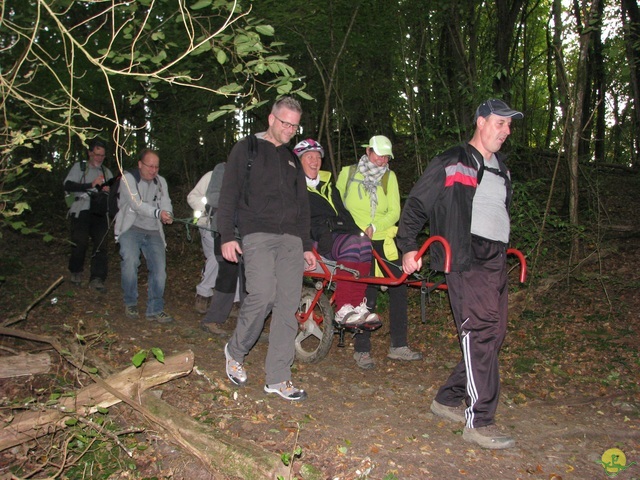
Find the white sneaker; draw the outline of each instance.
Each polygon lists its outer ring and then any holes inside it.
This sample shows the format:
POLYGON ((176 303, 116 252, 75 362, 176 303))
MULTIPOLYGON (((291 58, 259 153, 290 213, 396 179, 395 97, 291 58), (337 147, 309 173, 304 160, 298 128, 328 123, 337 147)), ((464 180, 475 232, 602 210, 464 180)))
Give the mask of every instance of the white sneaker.
POLYGON ((366 296, 359 306, 354 309, 361 318, 361 320, 357 323, 368 323, 372 324, 380 322, 377 314, 370 312, 367 306, 367 301, 366 296))
POLYGON ((353 325, 359 320, 360 314, 356 313, 356 309, 350 304, 344 304, 338 311, 335 315, 335 320, 337 324, 353 325))

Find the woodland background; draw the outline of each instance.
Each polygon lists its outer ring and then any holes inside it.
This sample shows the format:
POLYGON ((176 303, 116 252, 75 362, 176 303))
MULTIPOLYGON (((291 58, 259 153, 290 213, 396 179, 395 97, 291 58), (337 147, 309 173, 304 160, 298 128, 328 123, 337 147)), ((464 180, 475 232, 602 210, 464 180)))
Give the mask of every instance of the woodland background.
POLYGON ((386 134, 394 142, 397 160, 392 163, 406 193, 431 157, 449 146, 471 137, 475 107, 487 98, 502 98, 526 116, 515 124, 507 146, 521 201, 516 203, 514 242, 529 253, 544 239, 543 230, 550 223, 572 239, 567 257, 571 265, 580 262, 579 237, 589 222, 602 219, 598 209, 597 170, 604 166, 637 172, 640 143, 640 11, 635 0, 573 0, 417 1, 363 0, 230 2, 221 0, 178 1, 174 0, 100 1, 3 0, 0 21, 0 52, 3 125, 0 130, 0 197, 3 225, 30 232, 40 219, 30 205, 55 216, 61 212, 61 184, 72 162, 86 157, 86 140, 98 136, 109 142, 107 165, 114 169, 135 166, 135 153, 146 146, 161 152, 162 168, 178 204, 200 176, 224 159, 237 139, 250 132, 264 130, 270 104, 281 94, 292 94, 302 101, 304 113, 298 138, 317 137, 327 149, 325 168, 336 172, 362 155, 361 144, 374 134, 386 134))
MULTIPOLYGON (((152 331, 121 319, 116 253, 111 254, 110 294, 97 312, 91 295, 61 288, 51 303, 36 305, 38 322, 24 322, 25 328, 60 336, 73 352, 96 348, 108 365, 126 365, 136 348, 193 348, 216 384, 213 403, 209 385, 189 378, 167 387, 182 410, 240 438, 246 438, 281 453, 300 435, 309 462, 341 478, 366 478, 344 473, 362 470, 360 459, 376 456, 395 479, 397 465, 404 465, 406 478, 451 478, 453 462, 481 478, 496 478, 498 469, 505 468, 505 478, 561 478, 550 473, 583 469, 572 478, 590 478, 603 473, 599 456, 616 441, 628 455, 637 454, 638 383, 637 306, 637 194, 640 148, 640 12, 636 0, 418 0, 263 0, 259 2, 155 0, 0 0, 0 184, 0 310, 11 316, 35 300, 65 269, 68 249, 62 182, 73 162, 86 158, 86 142, 97 136, 108 142, 106 165, 113 170, 135 167, 135 153, 145 147, 158 148, 177 217, 191 219, 185 197, 202 175, 223 160, 240 136, 264 130, 270 106, 279 95, 290 94, 301 100, 304 112, 296 141, 313 136, 325 146, 325 169, 335 172, 357 160, 370 136, 381 133, 393 139, 395 158, 391 163, 405 195, 433 156, 472 135, 474 109, 487 98, 501 98, 523 113, 505 146, 514 182, 512 245, 528 256, 528 285, 510 297, 517 321, 510 323, 509 344, 502 350, 505 396, 522 448, 512 456, 501 457, 459 449, 449 430, 424 415, 424 400, 458 350, 445 302, 441 302, 432 326, 418 325, 418 300, 411 302, 412 338, 429 356, 427 365, 384 365, 400 385, 392 392, 408 420, 392 424, 400 439, 420 450, 400 452, 386 433, 358 429, 384 423, 386 411, 350 413, 354 395, 369 394, 389 400, 388 374, 363 379, 344 375, 346 349, 334 351, 318 370, 299 366, 311 387, 331 391, 333 402, 311 399, 309 416, 291 406, 274 417, 270 402, 254 401, 260 390, 236 398, 226 385, 219 358, 211 355, 211 344, 196 327, 199 319, 192 311, 192 294, 202 259, 198 242, 187 241, 183 228, 172 228, 168 235, 169 297, 180 321, 169 331, 152 331), (330 448, 343 430, 360 439, 376 438, 376 445, 349 446, 349 456, 330 448), (85 330, 110 325, 110 333, 89 338, 85 330), (280 417, 298 421, 298 429, 282 428, 280 417), (427 385, 415 395, 415 377, 427 385), (300 424, 310 421, 312 425, 300 434, 300 424)), ((11 415, 19 399, 38 391, 44 405, 47 393, 77 388, 78 376, 67 371, 64 386, 35 389, 30 382, 4 383, 3 413, 11 415)), ((54 449, 28 452, 29 461, 11 460, 33 473, 42 458, 56 472, 73 463, 70 454, 58 463, 54 449)), ((158 450, 137 464, 171 458, 172 452, 158 450)), ((18 350, 25 345, 2 336, 0 348, 18 350)), ((26 320, 26 312, 18 319, 0 321, 1 326, 26 320)), ((375 351, 387 348, 381 335, 375 351)))

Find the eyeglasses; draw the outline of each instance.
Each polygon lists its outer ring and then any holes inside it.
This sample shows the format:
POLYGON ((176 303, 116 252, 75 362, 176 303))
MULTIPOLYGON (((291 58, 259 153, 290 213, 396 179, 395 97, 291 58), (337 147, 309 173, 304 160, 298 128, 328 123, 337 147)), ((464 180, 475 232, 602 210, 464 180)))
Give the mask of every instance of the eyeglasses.
POLYGON ((284 129, 293 129, 297 130, 300 126, 299 124, 294 124, 287 122, 284 121, 274 115, 275 118, 279 121, 280 121, 284 129))
POLYGON ((150 165, 145 163, 141 161, 139 162, 146 167, 152 170, 159 170, 159 165, 150 165))

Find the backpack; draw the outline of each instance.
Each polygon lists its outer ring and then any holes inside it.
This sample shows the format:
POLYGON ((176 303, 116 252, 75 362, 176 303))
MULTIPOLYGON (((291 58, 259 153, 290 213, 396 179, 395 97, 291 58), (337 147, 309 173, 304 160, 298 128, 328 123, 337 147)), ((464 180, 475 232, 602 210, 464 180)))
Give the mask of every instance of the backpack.
POLYGON ((221 164, 216 165, 211 174, 211 177, 207 188, 206 195, 207 202, 205 208, 206 213, 209 219, 209 225, 212 230, 217 231, 216 213, 218 208, 220 192, 224 175, 226 162, 219 163, 221 164))
POLYGON ((108 213, 111 218, 115 218, 115 217, 119 210, 118 203, 120 195, 119 191, 121 182, 122 174, 128 172, 135 178, 136 184, 140 182, 141 178, 139 169, 136 168, 131 170, 125 171, 120 173, 112 179, 110 186, 108 204, 108 213))
MULTIPOLYGON (((354 180, 357 169, 357 164, 353 164, 349 166, 349 172, 344 194, 342 195, 343 203, 346 199, 348 194, 349 188, 351 184, 354 180)), ((386 196, 388 184, 390 174, 388 169, 383 176, 381 180, 381 185, 386 196)))

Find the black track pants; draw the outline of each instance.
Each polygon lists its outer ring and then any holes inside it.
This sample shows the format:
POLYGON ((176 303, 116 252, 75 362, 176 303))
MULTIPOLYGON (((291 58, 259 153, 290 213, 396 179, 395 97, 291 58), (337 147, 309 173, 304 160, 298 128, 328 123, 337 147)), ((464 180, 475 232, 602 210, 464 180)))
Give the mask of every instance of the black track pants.
POLYGON ((468 406, 466 410, 467 427, 477 428, 494 423, 494 418, 499 399, 500 385, 498 355, 506 334, 508 311, 506 257, 506 246, 499 242, 494 242, 475 237, 472 242, 473 258, 471 269, 465 272, 453 272, 447 275, 447 282, 451 306, 460 341, 463 357, 446 382, 437 393, 436 400, 444 405, 459 406, 464 399, 468 406))

